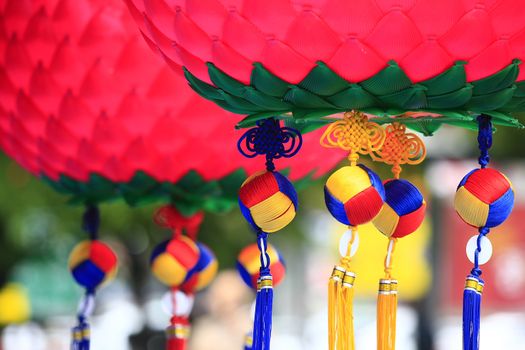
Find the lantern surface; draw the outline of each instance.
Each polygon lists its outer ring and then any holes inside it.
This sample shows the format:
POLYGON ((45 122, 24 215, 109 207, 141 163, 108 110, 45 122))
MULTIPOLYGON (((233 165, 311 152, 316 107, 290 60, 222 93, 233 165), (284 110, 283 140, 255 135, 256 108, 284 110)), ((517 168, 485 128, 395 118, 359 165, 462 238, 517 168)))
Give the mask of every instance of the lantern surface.
MULTIPOLYGON (((131 205, 158 199, 174 202, 183 213, 190 213, 199 209, 220 210, 235 206, 238 188, 247 175, 259 169, 261 163, 241 157, 235 145, 241 134, 233 129, 238 117, 201 98, 189 88, 180 68, 171 69, 148 49, 124 3, 118 0, 5 0, 0 2, 0 146, 4 152, 32 173, 43 178, 59 191, 69 194, 74 202, 93 203, 122 197, 131 205)), ((290 177, 295 180, 322 174, 330 169, 341 157, 318 147, 317 136, 307 136, 301 156, 277 163, 280 168, 291 168, 290 177)))
POLYGON ((482 113, 492 116, 494 124, 521 127, 513 113, 525 110, 525 72, 519 68, 525 54, 525 14, 519 1, 509 0, 464 1, 450 0, 359 0, 355 1, 333 0, 267 0, 126 0, 142 30, 173 66, 185 66, 187 78, 195 91, 229 111, 250 116, 239 125, 246 126, 270 114, 288 114, 307 122, 340 112, 356 109, 377 117, 377 122, 390 122, 394 118, 421 132, 431 134, 443 123, 466 127, 476 127, 475 117, 482 113))

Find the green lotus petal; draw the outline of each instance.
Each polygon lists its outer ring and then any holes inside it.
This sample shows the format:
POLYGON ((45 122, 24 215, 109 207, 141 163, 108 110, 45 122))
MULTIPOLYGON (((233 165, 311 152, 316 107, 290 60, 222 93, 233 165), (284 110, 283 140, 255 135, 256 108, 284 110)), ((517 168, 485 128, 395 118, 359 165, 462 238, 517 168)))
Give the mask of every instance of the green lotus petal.
MULTIPOLYGON (((452 110, 430 110, 427 112, 435 114, 439 114, 441 115, 440 119, 446 122, 453 121, 468 121, 475 120, 475 116, 474 118, 470 113, 466 111, 452 110)), ((429 118, 433 118, 435 117, 431 117, 429 118)))
POLYGON ((519 64, 522 62, 519 60, 514 60, 513 63, 497 73, 483 79, 472 82, 473 86, 474 86, 473 93, 474 96, 481 95, 485 95, 489 94, 505 89, 509 88, 516 80, 518 76, 519 72, 519 64))
POLYGON ((205 82, 199 79, 190 72, 184 67, 184 73, 185 77, 190 85, 191 88, 196 91, 199 95, 204 96, 208 99, 214 100, 218 100, 222 98, 216 87, 205 82))
POLYGON ((420 133, 424 135, 425 136, 433 136, 433 135, 443 124, 443 122, 440 122, 439 119, 437 120, 423 120, 411 123, 407 123, 407 128, 420 133))
POLYGON ((450 68, 444 72, 431 79, 418 83, 427 87, 427 96, 434 96, 446 94, 456 91, 464 87, 466 83, 466 74, 464 66, 465 66, 466 62, 462 61, 458 61, 450 68))
POLYGON ((323 108, 334 108, 335 106, 316 95, 297 86, 293 86, 289 90, 284 97, 284 101, 286 101, 294 105, 297 109, 306 108, 318 109, 323 108))
POLYGON ((333 121, 327 119, 315 120, 307 122, 302 122, 300 123, 293 118, 286 118, 284 124, 285 126, 293 128, 297 130, 302 134, 304 134, 318 129, 325 126, 333 121))
POLYGON ((476 121, 474 120, 470 120, 472 121, 453 121, 447 122, 447 124, 475 131, 478 131, 478 125, 476 121))
MULTIPOLYGON (((362 108, 361 111, 368 114, 379 117, 386 117, 390 119, 390 117, 387 113, 386 109, 374 107, 365 107, 367 108, 362 108)), ((379 118, 376 118, 373 120, 377 119, 379 118)))
POLYGON ((296 109, 293 111, 293 115, 297 122, 298 123, 302 123, 309 122, 309 120, 318 120, 322 117, 334 114, 339 112, 338 110, 334 109, 319 109, 315 110, 307 109, 296 109))
POLYGON ((395 61, 390 61, 388 66, 372 77, 359 83, 362 87, 372 94, 380 96, 391 94, 404 89, 409 88, 412 84, 410 80, 403 70, 398 65, 395 61))
MULTIPOLYGON (((213 86, 201 81, 185 70, 186 76, 195 91, 214 102, 223 108, 236 113, 249 115, 237 127, 250 127, 258 120, 276 114, 292 113, 293 117, 306 124, 318 122, 328 115, 355 109, 371 114, 388 118, 379 120, 384 123, 391 121, 388 117, 403 114, 410 111, 417 112, 430 112, 440 114, 447 118, 439 118, 439 123, 457 122, 453 125, 471 125, 472 120, 471 112, 476 114, 496 110, 508 116, 510 112, 525 111, 525 82, 515 82, 519 62, 515 61, 501 71, 490 77, 467 84, 465 78, 464 62, 458 62, 438 76, 413 85, 401 68, 393 60, 389 65, 374 76, 360 83, 356 84, 346 81, 323 63, 319 62, 299 84, 291 84, 277 77, 258 63, 254 64, 250 85, 242 84, 210 64, 210 77, 218 87, 213 86)), ((421 121, 423 125, 414 127, 427 133, 433 133, 434 121, 421 121)), ((501 119, 501 124, 521 126, 512 119, 501 119)), ((409 119, 403 119, 399 122, 410 123, 409 119)), ((303 130, 312 129, 302 125, 303 130)))
POLYGON ((289 88, 290 84, 274 75, 265 68, 262 64, 258 63, 254 63, 254 68, 251 74, 251 85, 255 87, 259 91, 263 93, 271 96, 280 98, 286 94, 289 88))
POLYGON ((229 94, 225 91, 219 89, 219 92, 222 96, 222 98, 226 104, 237 110, 246 111, 245 114, 256 112, 260 112, 265 111, 265 108, 256 105, 252 103, 241 97, 229 94))
POLYGON ((421 86, 419 87, 415 85, 411 87, 391 94, 379 96, 379 99, 386 105, 402 108, 405 110, 414 110, 420 109, 425 107, 427 103, 425 93, 426 89, 421 86))
POLYGON ((509 88, 504 89, 490 94, 483 95, 473 96, 467 105, 467 109, 476 112, 482 112, 494 110, 498 109, 502 107, 512 99, 516 86, 513 85, 509 88))
POLYGON ((239 122, 236 124, 236 128, 240 129, 241 128, 251 127, 255 126, 257 121, 271 117, 275 117, 278 119, 280 119, 279 115, 278 117, 274 112, 260 112, 262 113, 258 113, 252 114, 243 119, 239 122))
POLYGON ((310 72, 298 85, 302 88, 318 95, 325 96, 333 95, 347 88, 350 84, 338 75, 322 62, 318 62, 316 67, 313 68, 310 72))
POLYGON ((356 84, 351 84, 349 87, 338 93, 324 98, 335 106, 347 110, 358 109, 362 109, 373 106, 382 105, 382 102, 364 89, 360 85, 356 84))
POLYGON ((499 110, 507 112, 520 112, 525 111, 525 99, 522 99, 514 97, 502 107, 499 110))
POLYGON ((493 123, 497 125, 516 127, 522 128, 523 126, 517 119, 507 114, 501 112, 495 111, 488 111, 486 112, 482 113, 491 117, 493 123))
POLYGON ((245 91, 243 97, 253 104, 263 108, 270 111, 286 111, 291 109, 292 105, 286 102, 281 99, 268 95, 264 94, 249 86, 245 88, 245 91))
POLYGON ((236 105, 235 107, 231 105, 229 101, 219 100, 210 100, 222 108, 233 113, 244 115, 247 114, 251 114, 255 112, 250 109, 238 108, 236 105))
POLYGON ((514 94, 514 97, 525 97, 525 82, 523 81, 519 81, 521 82, 516 82, 516 90, 514 94))
POLYGON ((437 109, 458 108, 465 105, 470 100, 472 96, 472 92, 473 88, 471 84, 467 85, 455 91, 448 93, 440 95, 431 96, 427 97, 427 108, 437 109))
POLYGON ((157 197, 160 190, 160 184, 151 177, 144 172, 138 171, 129 182, 121 185, 120 187, 123 197, 128 204, 133 206, 141 204, 146 204, 151 202, 151 197, 157 197))
POLYGON ((208 71, 209 76, 214 85, 233 96, 242 97, 245 90, 245 85, 233 78, 223 72, 219 69, 212 63, 207 63, 208 71))

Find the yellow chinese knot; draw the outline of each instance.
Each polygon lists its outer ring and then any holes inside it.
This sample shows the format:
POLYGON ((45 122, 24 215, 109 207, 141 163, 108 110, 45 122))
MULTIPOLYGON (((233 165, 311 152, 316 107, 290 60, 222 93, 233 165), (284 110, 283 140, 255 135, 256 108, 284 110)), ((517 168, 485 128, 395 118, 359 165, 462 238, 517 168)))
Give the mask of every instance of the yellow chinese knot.
POLYGON ((392 166, 392 171, 396 179, 397 177, 398 179, 402 170, 401 165, 405 164, 414 165, 421 163, 426 158, 426 149, 422 140, 415 134, 406 132, 406 126, 400 123, 392 123, 386 127, 386 135, 384 143, 380 149, 375 149, 370 155, 373 160, 383 162, 392 166))
POLYGON ((369 121, 367 116, 363 113, 358 111, 345 112, 343 119, 333 123, 327 128, 321 138, 321 146, 329 148, 338 148, 350 152, 348 158, 352 165, 355 166, 359 158, 359 154, 365 155, 380 151, 385 139, 385 132, 383 128, 376 123, 369 121))

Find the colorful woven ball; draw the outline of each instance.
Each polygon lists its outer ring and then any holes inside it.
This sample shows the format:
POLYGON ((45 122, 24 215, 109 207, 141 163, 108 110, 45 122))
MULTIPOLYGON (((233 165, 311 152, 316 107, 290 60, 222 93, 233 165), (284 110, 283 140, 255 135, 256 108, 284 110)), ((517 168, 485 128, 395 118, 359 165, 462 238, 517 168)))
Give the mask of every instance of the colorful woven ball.
POLYGON ((243 215, 255 230, 261 230, 268 233, 275 232, 283 228, 291 222, 295 216, 298 205, 297 194, 291 182, 284 176, 278 172, 272 171, 263 171, 250 176, 241 186, 239 194, 239 205, 243 215))
MULTIPOLYGON (((248 286, 253 289, 257 289, 257 281, 260 275, 260 252, 257 244, 251 244, 243 249, 239 255, 237 261, 237 269, 241 277, 246 284, 248 286)), ((273 287, 279 285, 284 278, 286 273, 286 266, 282 257, 279 253, 270 243, 267 247, 267 253, 270 258, 270 269, 273 279, 273 287)))
POLYGON ((426 208, 426 203, 421 193, 418 188, 408 181, 403 179, 392 179, 384 182, 385 196, 385 202, 379 214, 374 218, 373 223, 380 232, 389 237, 400 238, 410 234, 417 230, 423 221, 425 216, 426 208))
POLYGON ((486 227, 491 228, 499 225, 507 219, 513 209, 514 201, 514 193, 512 185, 505 175, 496 170, 489 168, 473 170, 462 179, 457 189, 455 197, 455 208, 460 217, 468 224, 475 227, 486 227))
POLYGON ((330 213, 340 222, 346 225, 355 226, 369 222, 378 214, 382 207, 385 196, 383 185, 378 175, 364 165, 346 166, 338 170, 331 175, 327 181, 324 189, 325 195, 325 203, 330 213))
POLYGON ((168 286, 173 288, 178 287, 184 282, 187 277, 189 272, 196 266, 199 260, 199 249, 194 241, 185 236, 181 236, 164 242, 158 245, 153 251, 150 260, 151 269, 154 275, 159 281, 168 286))
POLYGON ((195 293, 207 287, 213 280, 217 274, 218 270, 218 262, 213 252, 205 245, 197 241, 197 246, 199 250, 199 259, 195 267, 190 270, 181 286, 181 290, 187 293, 195 293))
POLYGON ((116 275, 117 267, 117 256, 109 246, 97 240, 88 240, 80 243, 74 248, 69 257, 69 268, 74 278, 78 284, 89 290, 94 290, 103 283, 111 279, 116 275))

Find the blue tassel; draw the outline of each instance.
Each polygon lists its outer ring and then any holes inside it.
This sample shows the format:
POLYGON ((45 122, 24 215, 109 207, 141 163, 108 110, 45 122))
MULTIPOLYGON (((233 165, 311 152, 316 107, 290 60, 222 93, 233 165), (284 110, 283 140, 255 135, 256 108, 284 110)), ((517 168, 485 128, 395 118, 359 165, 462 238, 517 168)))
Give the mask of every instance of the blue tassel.
POLYGON ((470 274, 467 278, 464 291, 463 300, 463 350, 479 350, 480 328, 480 319, 481 299, 484 283, 479 277, 474 274, 470 274))
POLYGON ((71 350, 90 350, 90 327, 87 321, 87 319, 92 312, 94 307, 94 291, 88 289, 85 296, 81 302, 79 306, 78 315, 78 325, 72 329, 72 335, 71 350))
POLYGON ((489 229, 486 227, 479 228, 479 233, 477 241, 477 248, 474 255, 474 267, 466 280, 463 298, 463 350, 479 350, 480 329, 481 301, 484 286, 484 282, 480 277, 482 273, 481 269, 479 267, 479 254, 481 251, 481 239, 489 233, 489 229))
POLYGON ((253 341, 252 350, 270 350, 270 344, 272 325, 273 293, 273 283, 270 271, 270 258, 266 251, 267 247, 267 233, 261 231, 258 235, 258 246, 261 253, 261 263, 260 276, 258 280, 258 288, 256 300, 253 334, 253 341))

